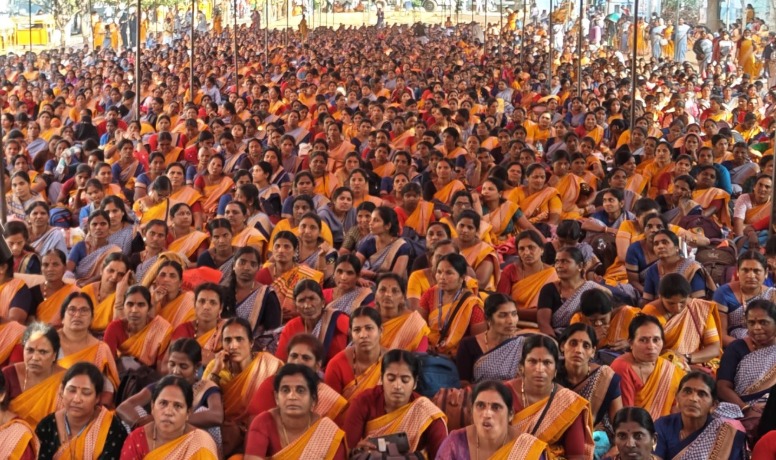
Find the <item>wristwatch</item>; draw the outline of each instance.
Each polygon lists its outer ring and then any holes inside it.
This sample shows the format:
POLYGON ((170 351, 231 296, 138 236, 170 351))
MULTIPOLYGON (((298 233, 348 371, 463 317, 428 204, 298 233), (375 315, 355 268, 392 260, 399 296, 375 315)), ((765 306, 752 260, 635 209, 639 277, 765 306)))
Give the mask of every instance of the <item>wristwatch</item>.
POLYGON ((692 358, 691 354, 687 353, 685 354, 684 355, 685 359, 688 364, 692 364, 692 358))

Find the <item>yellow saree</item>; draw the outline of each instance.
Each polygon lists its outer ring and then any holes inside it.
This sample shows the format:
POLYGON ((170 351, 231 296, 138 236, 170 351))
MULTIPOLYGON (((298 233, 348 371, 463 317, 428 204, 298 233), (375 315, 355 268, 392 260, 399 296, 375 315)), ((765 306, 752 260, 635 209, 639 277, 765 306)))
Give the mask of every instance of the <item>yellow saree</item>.
POLYGON ((213 185, 205 185, 204 190, 204 196, 202 202, 202 206, 204 211, 209 214, 215 214, 220 198, 234 186, 234 182, 231 178, 224 176, 219 182, 213 185))
POLYGON ((333 421, 326 417, 322 417, 311 426, 301 437, 294 441, 272 456, 272 460, 288 460, 311 459, 332 460, 340 446, 345 434, 333 421))
POLYGON ((174 299, 166 303, 157 313, 160 316, 166 320, 171 325, 173 329, 183 323, 195 320, 194 299, 194 293, 189 291, 190 292, 182 292, 174 299))
POLYGON ((342 413, 348 404, 348 401, 341 395, 332 388, 321 381, 318 386, 318 401, 314 408, 314 412, 322 417, 327 417, 334 420, 342 413))
POLYGON ((534 436, 527 433, 523 433, 516 437, 512 442, 508 443, 489 457, 489 460, 540 460, 547 450, 547 443, 534 436))
POLYGON ((513 284, 511 288, 511 297, 516 303, 518 309, 538 308, 538 297, 542 287, 547 284, 553 283, 559 280, 556 272, 554 266, 548 266, 542 270, 529 276, 520 277, 520 280, 513 284))
POLYGON ((134 203, 133 207, 133 211, 140 217, 140 221, 143 226, 152 220, 161 220, 167 223, 169 216, 170 209, 178 202, 172 199, 168 199, 149 206, 144 203, 144 200, 139 200, 134 203))
POLYGON ((429 225, 433 216, 434 207, 433 203, 428 202, 421 200, 414 211, 408 216, 404 223, 404 225, 415 230, 418 235, 425 235, 429 225))
MULTIPOLYGON (((606 348, 628 339, 628 328, 633 318, 642 312, 640 309, 625 305, 613 313, 605 336, 599 337, 599 341, 598 348, 606 348)), ((585 317, 578 311, 571 319, 570 324, 579 323, 585 323, 585 317)))
POLYGON ((111 351, 107 344, 101 341, 80 351, 63 357, 58 360, 57 364, 66 369, 68 369, 78 362, 89 362, 95 364, 100 370, 111 382, 118 391, 119 383, 119 377, 116 365, 111 351))
POLYGON ((426 397, 420 397, 398 409, 377 418, 370 420, 366 423, 366 439, 378 437, 403 432, 407 434, 411 452, 417 450, 423 433, 435 420, 440 419, 447 421, 444 413, 426 397))
POLYGON ((151 451, 145 456, 145 460, 217 460, 219 459, 217 446, 210 434, 199 429, 195 429, 187 434, 186 434, 151 451))
POLYGON ((186 258, 190 259, 195 256, 196 252, 209 237, 210 236, 206 233, 198 231, 194 231, 180 238, 178 238, 168 245, 167 251, 173 252, 184 255, 186 258))
MULTIPOLYGON (((565 433, 581 414, 585 421, 585 444, 584 449, 588 458, 592 458, 595 446, 592 436, 592 420, 589 403, 587 400, 570 390, 556 385, 555 392, 552 402, 546 398, 522 409, 513 416, 512 423, 522 433, 530 433, 533 429, 540 440, 546 442, 549 446, 549 459, 564 458, 565 448, 560 444, 565 433), (548 402, 551 402, 545 416, 541 416, 548 402), (534 428, 539 421, 539 427, 534 428)), ((513 392, 518 386, 522 389, 522 383, 517 378, 507 383, 513 387, 513 392)))
POLYGON ((744 224, 747 225, 753 224, 766 217, 770 215, 772 207, 772 203, 769 201, 760 205, 754 205, 748 210, 746 212, 744 220, 744 224))
POLYGON ((381 365, 379 360, 370 366, 357 378, 345 385, 342 391, 342 396, 348 401, 365 390, 373 388, 379 384, 381 376, 381 365))
POLYGON ((61 402, 59 396, 61 381, 66 371, 62 370, 53 374, 41 382, 27 389, 12 399, 9 407, 10 411, 17 414, 28 423, 32 425, 36 425, 45 417, 49 414, 57 410, 61 402))
POLYGON ((177 192, 173 192, 170 197, 173 200, 177 202, 184 202, 191 206, 192 206, 196 203, 202 199, 202 195, 193 188, 189 186, 182 186, 177 192))
POLYGON ((670 414, 674 401, 675 395, 678 389, 679 383, 685 373, 669 361, 659 356, 655 368, 648 378, 641 390, 636 392, 635 401, 635 406, 645 408, 655 421, 662 416, 670 414))
POLYGON ((383 323, 383 331, 381 337, 381 345, 386 349, 402 349, 408 351, 416 351, 422 340, 429 335, 430 330, 426 322, 420 314, 416 311, 410 311, 406 313, 383 323))
POLYGON ((552 187, 546 187, 539 192, 528 195, 526 186, 520 186, 513 189, 508 198, 509 201, 516 202, 528 220, 533 223, 546 222, 551 213, 561 214, 563 205, 560 198, 559 191, 552 187))
POLYGON ((561 219, 565 220, 570 219, 574 220, 582 217, 580 210, 577 205, 580 196, 582 180, 576 175, 569 173, 558 181, 555 187, 560 195, 562 203, 562 208, 561 219))
POLYGON ((497 285, 500 278, 500 264, 498 258, 498 254, 494 248, 489 244, 482 241, 468 248, 462 248, 460 252, 466 259, 468 264, 476 271, 481 264, 487 260, 491 260, 493 267, 493 272, 484 289, 488 291, 495 291, 497 285))
POLYGON ((453 195, 460 190, 465 190, 465 186, 459 181, 454 179, 445 185, 434 193, 433 198, 441 203, 449 205, 453 195))
POLYGON ((21 339, 26 327, 14 321, 10 321, 0 324, 0 363, 5 363, 9 358, 15 346, 21 343, 21 339))
POLYGON ((0 439, 4 440, 0 444, 0 458, 12 460, 20 459, 27 449, 31 446, 33 455, 37 458, 40 445, 33 428, 29 423, 19 418, 15 418, 0 426, 0 439))
MULTIPOLYGON (((248 406, 253 395, 265 379, 274 375, 283 364, 283 362, 269 353, 259 352, 255 356, 247 368, 231 379, 222 377, 222 385, 225 420, 236 419, 242 416, 248 406)), ((203 379, 207 379, 212 372, 214 363, 212 360, 203 373, 203 379)), ((222 371, 222 376, 229 371, 222 371)))
POLYGON ((482 302, 478 296, 470 295, 465 299, 456 315, 452 318, 448 318, 451 314, 461 299, 455 299, 455 301, 442 305, 438 305, 439 301, 438 296, 434 295, 434 309, 429 312, 429 325, 430 329, 429 338, 430 345, 435 346, 437 353, 453 356, 456 354, 458 345, 468 330, 470 325, 470 318, 475 307, 481 307, 482 302), (441 330, 448 321, 450 323, 447 335, 444 339, 440 337, 441 330))
POLYGON ((170 324, 162 317, 156 316, 139 332, 125 340, 118 348, 119 356, 132 356, 146 366, 153 366, 167 349, 172 331, 170 324))
POLYGON ((99 295, 99 287, 100 281, 85 285, 81 291, 91 298, 94 305, 94 313, 91 328, 94 331, 100 332, 105 330, 110 322, 113 320, 113 312, 115 300, 115 291, 111 293, 106 297, 100 301, 98 301, 99 295))
MULTIPOLYGON (((513 217, 519 209, 518 205, 516 203, 507 200, 496 209, 483 216, 482 219, 491 225, 491 241, 497 242, 505 240, 512 235, 506 234, 510 224, 513 223, 513 217)), ((513 236, 517 228, 514 224, 511 230, 513 236)))
POLYGON ((679 313, 673 316, 669 315, 663 306, 662 301, 659 299, 643 307, 643 313, 655 316, 662 323, 664 330, 664 351, 677 353, 682 355, 695 352, 704 347, 715 343, 720 346, 721 355, 721 343, 719 332, 721 325, 718 308, 716 303, 699 299, 689 299, 685 308, 679 313))
POLYGON ((705 210, 711 206, 714 201, 721 200, 724 202, 723 203, 713 216, 718 224, 730 227, 731 223, 730 210, 729 206, 730 196, 726 191, 714 187, 702 190, 695 190, 692 195, 692 199, 695 201, 705 210))
POLYGON ((0 318, 8 318, 8 314, 11 307, 10 304, 14 297, 21 288, 25 286, 25 282, 21 279, 17 278, 13 278, 0 286, 0 318))
POLYGON ((74 460, 99 458, 103 451, 114 415, 114 412, 101 407, 99 413, 78 435, 62 444, 54 456, 57 460, 74 460))
POLYGON ((43 300, 36 308, 36 314, 37 320, 54 326, 61 324, 60 309, 65 298, 72 293, 80 291, 80 289, 74 284, 66 284, 53 294, 43 300))

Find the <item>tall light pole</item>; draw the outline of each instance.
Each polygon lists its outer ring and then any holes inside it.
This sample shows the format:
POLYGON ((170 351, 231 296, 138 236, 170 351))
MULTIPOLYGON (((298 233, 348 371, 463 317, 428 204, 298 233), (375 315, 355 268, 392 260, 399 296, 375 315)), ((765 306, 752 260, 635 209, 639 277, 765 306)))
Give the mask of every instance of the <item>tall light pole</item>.
POLYGON ((584 0, 579 0, 579 27, 578 34, 577 57, 578 61, 577 76, 577 96, 581 98, 581 88, 582 58, 583 50, 582 52, 583 34, 583 27, 582 23, 584 15, 584 0))
POLYGON ((633 40, 633 45, 631 63, 631 69, 630 76, 632 81, 631 84, 631 93, 630 128, 633 129, 635 118, 635 106, 636 84, 636 75, 637 65, 636 65, 638 45, 638 22, 639 0, 634 0, 633 40))
POLYGON ((553 0, 549 0, 549 13, 548 17, 549 23, 548 22, 549 30, 548 37, 549 37, 548 68, 548 78, 547 76, 548 93, 552 93, 552 77, 553 55, 553 44, 554 40, 553 21, 553 0))
POLYGON ((96 35, 94 30, 92 12, 92 0, 89 0, 88 5, 89 25, 91 33, 90 34, 92 43, 90 44, 89 49, 94 50, 95 35, 96 35))
MULTIPOLYGON (((28 5, 28 12, 29 28, 29 32, 28 36, 29 40, 29 51, 31 55, 32 53, 32 32, 33 34, 32 25, 32 15, 31 10, 32 4, 31 0, 29 0, 28 5)), ((27 58, 32 60, 31 56, 27 58)))
POLYGON ((136 116, 135 118, 139 123, 141 111, 140 105, 141 95, 140 93, 141 87, 140 63, 142 54, 141 51, 142 48, 141 43, 141 10, 142 12, 141 0, 137 0, 136 21, 136 46, 135 69, 135 104, 136 116))
POLYGON ((234 0, 233 19, 233 37, 234 55, 235 77, 235 92, 239 97, 239 80, 238 57, 238 52, 237 37, 238 33, 237 28, 237 0, 234 0))
MULTIPOLYGON (((0 221, 7 222, 7 204, 5 196, 5 170, 1 171, 0 172, 0 192, 2 192, 2 197, 0 197, 0 221)), ((2 125, 0 122, 0 152, 3 152, 4 149, 3 144, 3 139, 4 135, 2 125)), ((5 169, 5 162, 3 158, 0 158, 0 166, 5 169)))
POLYGON ((286 7, 285 11, 286 15, 286 23, 285 38, 286 46, 288 46, 289 42, 289 23, 291 8, 291 2, 290 0, 286 0, 286 7))
POLYGON ((503 22, 503 0, 499 0, 499 23, 500 31, 498 35, 498 52, 501 57, 502 51, 502 41, 504 33, 503 22))
MULTIPOLYGON (((269 0, 265 0, 265 20, 266 24, 265 31, 265 67, 269 66, 268 65, 268 42, 269 36, 268 32, 269 28, 269 0)), ((314 17, 314 10, 313 15, 314 17)))
POLYGON ((190 90, 191 102, 194 102, 195 98, 194 90, 194 66, 195 44, 195 20, 197 9, 196 0, 192 0, 192 17, 190 35, 191 44, 190 45, 190 90))
POLYGON ((521 63, 525 63, 525 41, 526 33, 525 35, 526 23, 526 8, 527 0, 522 0, 523 17, 522 21, 521 44, 521 63))

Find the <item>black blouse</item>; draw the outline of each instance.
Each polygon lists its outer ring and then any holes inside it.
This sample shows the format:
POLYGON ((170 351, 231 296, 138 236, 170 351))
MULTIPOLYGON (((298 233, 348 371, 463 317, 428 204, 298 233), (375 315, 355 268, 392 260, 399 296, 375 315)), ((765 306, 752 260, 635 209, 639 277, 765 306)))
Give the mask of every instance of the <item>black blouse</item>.
MULTIPOLYGON (((54 413, 51 413, 40 421, 37 426, 35 431, 37 436, 40 441, 40 448, 38 460, 48 460, 53 459, 55 454, 60 447, 61 443, 54 413)), ((114 415, 105 442, 102 452, 97 458, 97 460, 117 460, 121 457, 121 452, 127 433, 124 427, 118 417, 114 415)))

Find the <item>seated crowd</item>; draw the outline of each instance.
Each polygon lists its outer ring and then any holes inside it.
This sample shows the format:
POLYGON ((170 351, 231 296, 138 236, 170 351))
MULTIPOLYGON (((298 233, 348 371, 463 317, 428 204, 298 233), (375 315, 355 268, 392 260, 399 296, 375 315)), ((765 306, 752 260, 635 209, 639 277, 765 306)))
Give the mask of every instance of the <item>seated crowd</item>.
MULTIPOLYGON (((668 72, 630 96, 628 80, 598 61, 587 63, 585 85, 575 97, 567 77, 551 95, 518 57, 489 62, 468 38, 431 30, 438 42, 427 49, 404 26, 383 30, 378 48, 343 56, 340 41, 365 39, 364 30, 320 31, 321 48, 280 46, 278 34, 267 66, 257 53, 243 60, 236 87, 224 64, 198 63, 194 89, 168 56, 146 54, 138 108, 124 70, 108 57, 87 56, 95 66, 68 66, 67 79, 34 69, 65 68, 59 56, 44 53, 34 62, 5 56, 0 91, 8 214, 0 263, 0 458, 25 459, 368 459, 382 450, 390 455, 420 454, 429 459, 763 459, 776 459, 776 454, 776 333, 776 238, 768 238, 772 205, 774 117, 763 109, 741 114, 748 138, 708 109, 694 115, 674 108, 699 101, 662 90, 677 77, 668 72), (625 102, 638 110, 632 128, 623 117, 625 102)), ((757 98, 757 88, 744 81, 735 84, 735 93, 757 98)), ((229 38, 209 31, 213 55, 229 38)), ((569 75, 571 64, 560 64, 559 75, 569 75)))

